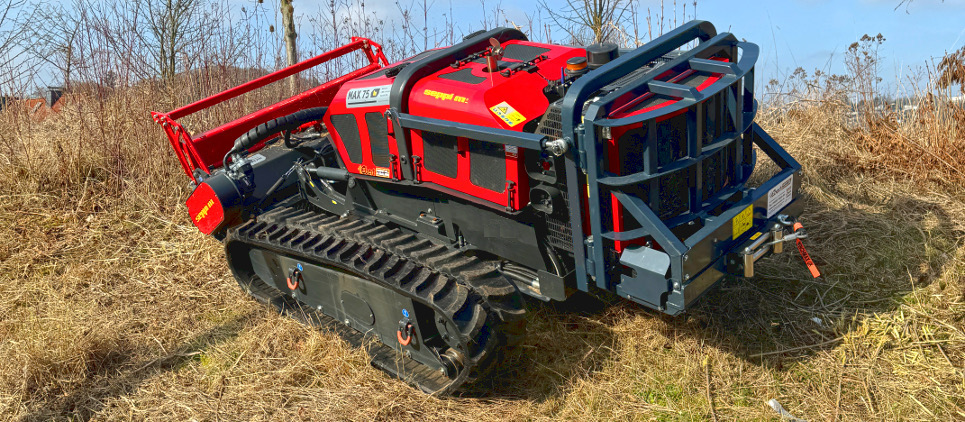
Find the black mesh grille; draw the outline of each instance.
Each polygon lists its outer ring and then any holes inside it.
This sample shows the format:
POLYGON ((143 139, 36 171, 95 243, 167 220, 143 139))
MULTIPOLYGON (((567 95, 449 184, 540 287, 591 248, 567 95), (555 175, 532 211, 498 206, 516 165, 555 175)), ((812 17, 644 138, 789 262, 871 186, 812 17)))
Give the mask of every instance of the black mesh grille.
POLYGON ((548 234, 548 243, 552 246, 564 250, 572 250, 572 228, 569 221, 565 221, 555 216, 551 216, 546 219, 548 234))
POLYGON ((465 68, 458 71, 439 75, 439 78, 451 80, 471 84, 478 84, 486 80, 485 78, 473 75, 470 68, 465 68))
POLYGON ((562 99, 551 104, 540 120, 536 132, 537 134, 546 135, 556 139, 563 138, 561 105, 562 103, 562 99))
POLYGON ((458 170, 457 158, 458 154, 458 149, 457 138, 453 136, 431 132, 423 131, 422 134, 424 149, 424 167, 429 171, 451 178, 456 178, 458 170))
POLYGON ((351 114, 344 114, 340 115, 335 115, 330 118, 336 132, 340 138, 344 147, 348 153, 349 159, 352 163, 358 164, 362 164, 362 150, 360 137, 357 122, 355 116, 351 114))
POLYGON ((669 175, 661 178, 659 184, 659 191, 660 205, 658 210, 660 219, 667 219, 678 215, 689 209, 689 192, 690 182, 686 176, 689 172, 684 171, 669 175))
POLYGON ((704 160, 702 164, 703 178, 703 186, 702 195, 705 200, 714 195, 729 185, 732 181, 730 177, 733 166, 733 161, 732 157, 735 152, 735 146, 731 145, 726 148, 721 149, 708 158, 704 160))
POLYGON ((377 166, 386 167, 390 167, 390 154, 387 135, 387 126, 385 117, 381 113, 373 112, 365 113, 365 118, 368 131, 373 163, 377 166))
POLYGON ((503 57, 507 59, 516 60, 524 62, 528 62, 551 50, 549 49, 540 47, 516 44, 505 46, 503 57))
POLYGON ((687 114, 681 114, 658 123, 657 124, 657 158, 658 166, 665 166, 681 158, 686 154, 687 136, 687 114))
MULTIPOLYGON (((648 143, 649 127, 645 124, 643 127, 632 129, 624 133, 618 140, 618 145, 620 153, 621 161, 616 167, 620 169, 619 174, 630 174, 644 171, 644 156, 648 143)), ((608 169, 611 168, 612 163, 608 163, 608 169)), ((606 159, 609 160, 609 154, 606 159)))
POLYGON ((702 136, 702 141, 703 145, 707 145, 713 143, 720 134, 720 130, 719 126, 720 120, 719 94, 707 99, 704 103, 704 132, 702 136))
MULTIPOLYGON (((549 244, 562 250, 571 251, 573 246, 572 229, 570 221, 554 214, 546 217, 549 244)), ((565 188, 560 191, 565 205, 565 209, 569 209, 568 193, 565 188)))
POLYGON ((503 145, 474 140, 469 140, 470 180, 474 185, 498 192, 505 192, 506 176, 506 168, 505 151, 503 145))

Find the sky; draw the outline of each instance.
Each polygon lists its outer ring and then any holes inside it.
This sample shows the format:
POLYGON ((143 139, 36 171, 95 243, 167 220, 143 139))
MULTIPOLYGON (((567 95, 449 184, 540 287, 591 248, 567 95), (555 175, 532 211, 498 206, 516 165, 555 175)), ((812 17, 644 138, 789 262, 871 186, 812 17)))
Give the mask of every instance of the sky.
MULTIPOLYGON (((907 94, 909 75, 915 75, 927 63, 935 64, 946 53, 965 46, 965 0, 913 0, 910 4, 898 6, 901 0, 788 0, 762 1, 731 0, 696 0, 696 18, 713 22, 720 33, 726 31, 761 46, 761 56, 757 65, 758 81, 782 80, 799 66, 810 72, 816 69, 833 73, 844 73, 844 51, 864 34, 875 35, 880 33, 887 39, 879 51, 881 58, 880 76, 895 96, 907 94)), ((457 33, 468 33, 482 28, 482 20, 496 9, 504 10, 504 19, 524 23, 528 18, 549 23, 548 14, 534 1, 486 0, 427 0, 430 7, 428 26, 438 28, 446 22, 442 15, 452 14, 459 26, 457 33)), ((400 21, 400 4, 421 7, 423 0, 364 0, 366 14, 376 14, 388 24, 400 21)), ((310 26, 309 20, 332 0, 293 0, 300 28, 310 26)), ((637 17, 645 31, 647 11, 656 16, 662 0, 633 0, 638 7, 637 17)), ((274 11, 278 0, 267 0, 260 6, 256 4, 259 0, 225 0, 235 11, 243 7, 274 11)), ((679 23, 683 22, 684 2, 688 19, 694 16, 693 0, 678 0, 676 8, 679 23)), ((556 10, 564 10, 567 0, 545 0, 545 4, 556 10)), ((674 0, 663 0, 666 15, 674 15, 674 0)), ((555 30, 556 38, 564 33, 555 30)), ((277 14, 268 20, 280 19, 277 14)))
MULTIPOLYGON (((957 50, 965 44, 965 0, 914 0, 908 5, 899 6, 900 0, 793 0, 771 1, 721 0, 697 0, 696 18, 713 22, 720 32, 727 31, 761 46, 761 57, 758 63, 758 76, 765 80, 782 79, 796 68, 801 67, 810 72, 816 69, 838 73, 844 73, 843 57, 848 46, 866 34, 874 36, 880 33, 887 39, 879 51, 881 58, 881 76, 887 85, 897 88, 899 80, 907 84, 909 74, 917 71, 927 63, 935 63, 947 52, 957 50)), ((520 22, 539 13, 537 2, 462 0, 435 0, 430 2, 432 9, 430 15, 438 18, 451 9, 456 21, 476 29, 481 27, 481 15, 497 6, 505 11, 507 18, 520 22)), ((402 4, 419 3, 414 0, 366 0, 365 9, 390 20, 399 18, 398 2, 402 4)), ((297 13, 312 13, 330 0, 294 0, 297 13)), ((660 6, 660 0, 640 0, 639 21, 644 22, 648 6, 653 14, 660 6)), ((561 11, 567 0, 545 0, 549 6, 561 11)), ((672 14, 673 0, 664 0, 665 14, 672 14)), ((229 0, 236 5, 252 4, 255 0, 229 0)), ((693 17, 693 1, 688 0, 687 17, 693 17)), ((683 11, 683 0, 676 5, 678 17, 683 11)), ((541 14, 546 21, 546 14, 544 10, 541 14)))

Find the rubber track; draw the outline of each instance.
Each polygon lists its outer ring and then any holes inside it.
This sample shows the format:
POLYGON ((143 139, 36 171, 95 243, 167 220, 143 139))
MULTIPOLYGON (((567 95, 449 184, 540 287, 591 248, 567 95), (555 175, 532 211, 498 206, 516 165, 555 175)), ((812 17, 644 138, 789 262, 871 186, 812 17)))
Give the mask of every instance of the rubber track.
POLYGON ((337 266, 420 299, 453 320, 468 347, 463 370, 452 380, 409 358, 400 359, 400 353, 387 345, 363 341, 362 334, 324 314, 317 312, 255 277, 238 282, 255 298, 274 305, 284 312, 308 323, 334 330, 352 344, 365 346, 372 357, 373 365, 430 393, 452 393, 461 386, 487 376, 502 357, 518 343, 524 334, 525 314, 520 293, 493 265, 413 234, 375 222, 352 216, 342 218, 289 204, 275 209, 230 230, 225 242, 226 247, 237 241, 255 247, 279 250, 327 266, 337 266))

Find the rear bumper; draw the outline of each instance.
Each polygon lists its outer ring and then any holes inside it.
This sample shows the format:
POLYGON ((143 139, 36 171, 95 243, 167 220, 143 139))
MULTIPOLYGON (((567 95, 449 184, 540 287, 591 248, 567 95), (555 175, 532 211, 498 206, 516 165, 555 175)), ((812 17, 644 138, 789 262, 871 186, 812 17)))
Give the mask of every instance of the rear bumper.
MULTIPOLYGON (((774 227, 780 227, 783 233, 788 233, 791 228, 784 226, 778 216, 785 216, 794 221, 802 214, 803 202, 797 199, 772 218, 763 220, 752 230, 747 230, 751 235, 742 241, 720 242, 714 244, 713 239, 706 239, 699 245, 690 251, 688 255, 703 256, 698 251, 714 248, 723 243, 724 247, 714 251, 712 256, 717 257, 699 272, 681 285, 680 292, 674 292, 669 295, 664 311, 671 314, 677 314, 692 306, 696 300, 710 289, 728 274, 740 276, 753 276, 753 269, 756 262, 761 259, 765 259, 774 253, 787 253, 789 248, 786 242, 770 244, 774 227), (745 257, 746 248, 750 248, 750 254, 746 255, 750 260, 745 257), (751 274, 748 274, 748 265, 750 265, 751 274)), ((759 205, 759 201, 754 204, 756 209, 759 205)))
MULTIPOLYGON (((678 238, 672 233, 665 233, 660 251, 643 246, 629 247, 620 257, 619 264, 630 269, 629 274, 619 275, 620 280, 611 280, 618 295, 651 308, 673 315, 683 312, 727 274, 753 276, 753 263, 781 249, 783 243, 776 248, 767 243, 792 231, 785 223, 796 221, 802 212, 800 165, 758 126, 753 125, 749 133, 755 145, 782 169, 759 187, 742 189, 743 199, 731 205, 718 215, 702 219, 704 225, 685 238, 678 238), (780 227, 783 235, 775 236, 773 232, 780 227)), ((631 204, 635 198, 625 198, 620 200, 631 204)))
POLYGON ((744 276, 748 270, 745 255, 749 252, 750 266, 778 251, 787 252, 789 248, 783 242, 772 246, 771 241, 782 236, 774 236, 775 228, 780 228, 782 234, 790 233, 791 228, 783 222, 796 220, 802 214, 803 202, 798 195, 800 184, 796 171, 783 177, 792 179, 794 195, 790 202, 777 210, 772 208, 768 218, 768 201, 773 201, 772 190, 758 189, 750 193, 749 201, 736 206, 719 217, 721 224, 701 230, 699 237, 691 236, 685 243, 688 247, 678 258, 669 253, 645 247, 630 247, 620 256, 620 264, 631 269, 631 275, 622 275, 616 290, 618 295, 651 308, 673 315, 677 315, 692 306, 694 302, 728 274, 744 276), (753 223, 749 228, 735 227, 741 220, 740 213, 749 208, 753 211, 753 223), (735 230, 742 232, 734 238, 735 230), (674 268, 679 266, 680 271, 675 273, 674 268))

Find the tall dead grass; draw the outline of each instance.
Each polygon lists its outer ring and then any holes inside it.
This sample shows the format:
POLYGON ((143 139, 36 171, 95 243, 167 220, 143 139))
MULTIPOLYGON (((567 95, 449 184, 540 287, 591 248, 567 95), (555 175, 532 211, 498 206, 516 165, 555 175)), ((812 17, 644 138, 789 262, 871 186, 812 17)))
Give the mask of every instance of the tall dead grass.
MULTIPOLYGON (((188 101, 158 85, 146 84, 101 93, 82 93, 61 113, 39 122, 11 110, 0 114, 0 264, 0 418, 15 420, 558 420, 770 420, 778 418, 765 402, 775 398, 796 417, 812 420, 965 420, 965 193, 955 168, 962 169, 960 107, 935 96, 910 116, 883 113, 851 120, 847 96, 835 88, 845 81, 829 77, 784 92, 794 94, 764 105, 757 119, 803 164, 808 248, 825 275, 813 281, 792 251, 768 260, 754 280, 727 280, 684 317, 670 318, 627 304, 604 304, 582 297, 557 307, 530 302, 529 333, 519 354, 511 356, 496 379, 461 398, 429 398, 369 367, 363 351, 348 347, 332 334, 316 331, 277 315, 248 299, 237 287, 226 268, 219 243, 198 233, 185 218, 186 181, 164 138, 146 113, 188 101)), ((233 112, 201 117, 197 127, 215 124, 233 112)), ((247 106, 255 107, 268 98, 253 98, 247 106)))

